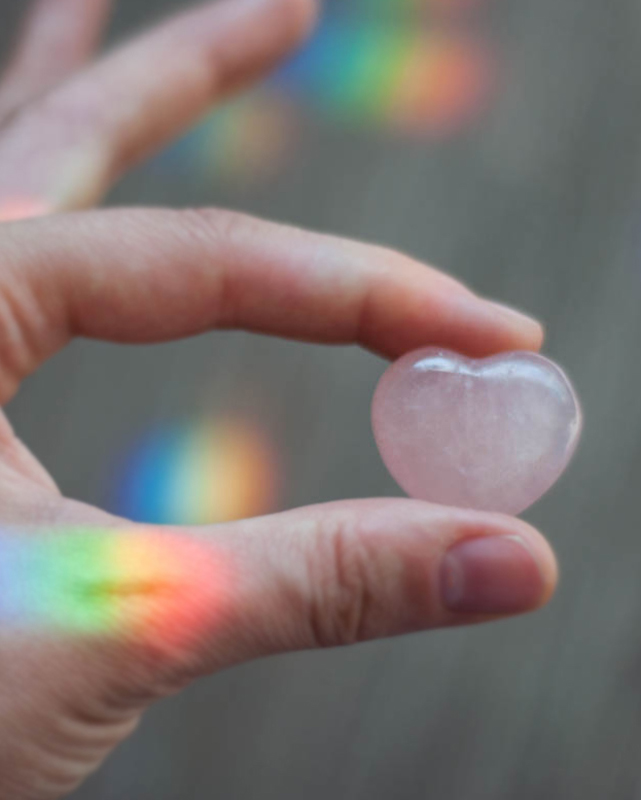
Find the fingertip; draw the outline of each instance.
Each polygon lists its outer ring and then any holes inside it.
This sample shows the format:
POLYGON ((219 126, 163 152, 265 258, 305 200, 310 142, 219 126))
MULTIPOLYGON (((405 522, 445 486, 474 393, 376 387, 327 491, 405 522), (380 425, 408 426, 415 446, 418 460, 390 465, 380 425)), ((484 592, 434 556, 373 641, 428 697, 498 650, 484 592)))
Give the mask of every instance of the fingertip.
POLYGON ((557 561, 551 547, 540 533, 522 521, 495 515, 472 523, 471 530, 466 523, 458 529, 458 533, 444 554, 440 566, 440 583, 441 601, 446 612, 466 622, 483 621, 488 618, 504 617, 531 612, 544 606, 553 595, 558 579, 557 561))
POLYGON ((456 322, 454 333, 460 337, 463 344, 462 351, 472 356, 483 357, 506 351, 540 351, 544 338, 544 329, 539 321, 516 309, 476 295, 456 294, 449 297, 453 322, 456 322))
MULTIPOLYGON (((261 17, 265 20, 257 33, 261 35, 267 32, 271 32, 275 49, 282 52, 292 49, 305 40, 313 30, 319 14, 319 8, 317 0, 225 0, 234 9, 252 17, 261 17)), ((214 10, 219 5, 215 3, 214 10)))
POLYGON ((292 35, 295 42, 302 42, 311 34, 315 27, 319 16, 319 5, 317 0, 278 0, 285 8, 285 12, 289 17, 292 31, 292 35))
POLYGON ((558 584, 560 571, 556 555, 550 543, 540 532, 525 522, 518 520, 520 529, 518 534, 526 547, 530 552, 539 569, 542 581, 541 593, 536 608, 542 607, 549 603, 555 592, 558 584))
POLYGON ((442 346, 472 357, 481 358, 508 351, 539 351, 544 339, 544 328, 537 320, 518 310, 476 294, 461 282, 435 269, 391 251, 372 250, 382 268, 376 271, 368 289, 366 308, 360 319, 360 340, 364 345, 393 358, 427 345, 442 346))
POLYGON ((527 350, 538 352, 542 347, 545 336, 545 331, 543 326, 539 321, 518 309, 495 301, 486 301, 498 320, 507 327, 510 334, 517 340, 518 344, 514 349, 527 350))

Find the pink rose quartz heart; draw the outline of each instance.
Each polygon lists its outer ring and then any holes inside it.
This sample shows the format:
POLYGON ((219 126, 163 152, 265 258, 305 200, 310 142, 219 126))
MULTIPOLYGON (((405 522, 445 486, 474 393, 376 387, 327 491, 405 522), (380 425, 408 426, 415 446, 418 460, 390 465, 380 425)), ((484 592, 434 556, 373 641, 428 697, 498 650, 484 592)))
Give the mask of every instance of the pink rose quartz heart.
POLYGON ((546 358, 532 353, 514 352, 480 360, 469 359, 448 351, 429 348, 408 354, 391 366, 381 379, 374 397, 372 415, 374 433, 382 457, 391 474, 410 496, 439 504, 515 514, 522 512, 543 495, 558 479, 568 464, 577 446, 582 426, 582 415, 577 397, 568 379, 560 368, 546 358))

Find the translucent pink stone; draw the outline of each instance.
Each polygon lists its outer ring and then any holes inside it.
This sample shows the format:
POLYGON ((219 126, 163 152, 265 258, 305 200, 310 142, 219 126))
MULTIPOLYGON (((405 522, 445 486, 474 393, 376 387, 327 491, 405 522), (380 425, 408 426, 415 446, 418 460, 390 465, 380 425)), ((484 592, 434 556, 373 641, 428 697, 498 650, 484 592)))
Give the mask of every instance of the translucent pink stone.
POLYGON ((469 359, 448 351, 431 348, 407 354, 389 368, 378 385, 373 402, 372 417, 375 437, 382 457, 391 474, 410 496, 440 504, 515 514, 522 512, 543 495, 557 480, 568 464, 577 446, 582 426, 582 416, 577 396, 564 372, 548 359, 532 353, 514 352, 480 360, 469 359))

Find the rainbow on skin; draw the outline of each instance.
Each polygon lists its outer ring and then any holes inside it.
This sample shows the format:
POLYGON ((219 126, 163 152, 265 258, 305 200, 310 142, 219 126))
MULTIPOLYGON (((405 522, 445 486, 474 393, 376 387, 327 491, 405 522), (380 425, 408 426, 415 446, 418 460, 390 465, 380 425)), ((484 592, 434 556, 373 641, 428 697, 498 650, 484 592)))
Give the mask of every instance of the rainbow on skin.
POLYGON ((157 643, 165 647, 185 647, 204 633, 222 609, 230 577, 225 559, 214 553, 212 545, 204 540, 151 530, 79 530, 54 531, 0 532, 0 623, 4 631, 15 629, 60 635, 116 637, 143 643, 157 643))

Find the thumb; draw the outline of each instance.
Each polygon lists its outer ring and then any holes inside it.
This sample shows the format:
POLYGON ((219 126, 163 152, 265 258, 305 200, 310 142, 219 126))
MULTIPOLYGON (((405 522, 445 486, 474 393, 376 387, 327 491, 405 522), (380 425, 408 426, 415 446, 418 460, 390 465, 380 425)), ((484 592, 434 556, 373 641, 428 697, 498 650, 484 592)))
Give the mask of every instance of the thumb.
POLYGON ((406 500, 376 500, 330 504, 190 533, 141 527, 3 534, 0 543, 0 598, 3 687, 0 698, 5 741, 0 749, 0 796, 57 798, 87 775, 134 726, 140 714, 153 700, 178 690, 194 678, 250 658, 288 650, 341 645, 424 629, 484 621, 537 608, 550 597, 556 580, 555 558, 543 537, 523 522, 502 516, 449 509, 406 500), (34 794, 34 779, 43 790, 34 794))
POLYGON ((209 541, 220 564, 227 564, 229 580, 224 601, 218 605, 220 616, 205 638, 199 637, 200 669, 205 671, 266 654, 292 650, 340 646, 429 629, 475 623, 534 610, 549 600, 557 580, 556 559, 542 535, 520 520, 500 515, 448 508, 410 500, 365 500, 331 503, 220 527, 209 541))

